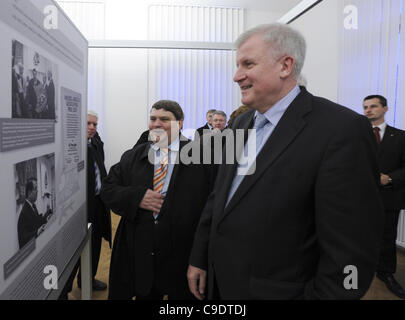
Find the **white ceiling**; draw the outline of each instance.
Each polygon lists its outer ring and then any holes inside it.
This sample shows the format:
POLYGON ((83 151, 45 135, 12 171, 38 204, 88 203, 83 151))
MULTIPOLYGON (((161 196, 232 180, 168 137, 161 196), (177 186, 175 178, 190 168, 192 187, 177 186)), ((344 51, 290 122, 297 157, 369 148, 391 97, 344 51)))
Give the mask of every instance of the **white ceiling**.
POLYGON ((260 11, 272 11, 272 12, 284 14, 302 1, 300 0, 188 0, 184 1, 180 0, 153 0, 149 2, 164 4, 182 4, 186 3, 190 5, 202 5, 218 7, 234 7, 243 8, 260 11))
MULTIPOLYGON (((197 5, 201 6, 224 7, 230 7, 243 8, 251 10, 260 11, 268 11, 280 14, 281 16, 300 3, 303 0, 136 0, 144 3, 151 4, 183 5, 197 5)), ((69 0, 69 2, 106 2, 112 0, 69 0)), ((114 2, 120 2, 124 3, 130 0, 115 0, 114 2)), ((57 2, 60 0, 56 0, 57 2)))

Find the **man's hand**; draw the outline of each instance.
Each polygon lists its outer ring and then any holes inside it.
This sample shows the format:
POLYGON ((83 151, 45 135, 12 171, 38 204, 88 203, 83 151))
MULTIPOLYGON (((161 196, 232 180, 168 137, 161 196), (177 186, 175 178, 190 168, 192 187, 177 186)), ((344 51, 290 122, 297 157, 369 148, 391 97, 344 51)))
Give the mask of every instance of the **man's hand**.
POLYGON ((143 209, 148 210, 155 212, 160 212, 161 207, 162 207, 164 196, 161 194, 152 190, 148 189, 145 194, 139 206, 139 207, 143 209))
POLYGON ((205 270, 189 265, 188 271, 187 272, 187 276, 189 288, 191 292, 197 299, 202 300, 204 299, 205 288, 206 284, 206 276, 207 272, 205 270))
POLYGON ((390 178, 389 176, 382 173, 380 173, 380 181, 381 185, 385 186, 386 185, 390 183, 391 183, 390 178))

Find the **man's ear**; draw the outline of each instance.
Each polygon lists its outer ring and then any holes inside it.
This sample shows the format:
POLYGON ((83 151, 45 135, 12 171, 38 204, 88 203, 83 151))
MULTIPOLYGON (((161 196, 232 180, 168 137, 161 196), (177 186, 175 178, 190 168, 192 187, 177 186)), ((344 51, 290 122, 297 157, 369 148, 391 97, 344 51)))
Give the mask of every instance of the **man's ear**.
POLYGON ((281 68, 280 76, 283 78, 286 78, 290 76, 293 72, 295 61, 294 57, 290 56, 291 55, 286 55, 280 60, 281 68))

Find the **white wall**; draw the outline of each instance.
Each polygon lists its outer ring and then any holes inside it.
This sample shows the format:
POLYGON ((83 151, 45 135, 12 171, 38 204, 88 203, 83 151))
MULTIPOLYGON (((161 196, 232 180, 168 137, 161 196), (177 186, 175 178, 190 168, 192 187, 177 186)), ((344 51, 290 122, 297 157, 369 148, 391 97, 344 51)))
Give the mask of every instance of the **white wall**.
MULTIPOLYGON (((105 60, 105 73, 104 134, 103 139, 105 143, 106 163, 107 169, 119 160, 123 152, 134 145, 141 133, 147 129, 148 112, 153 101, 148 101, 148 90, 147 86, 148 66, 147 49, 107 49, 105 60)), ((148 40, 147 28, 148 22, 148 11, 149 5, 157 1, 109 0, 105 0, 105 33, 106 39, 134 40, 148 40)), ((245 27, 248 28, 257 24, 273 22, 283 14, 252 10, 245 10, 245 27)), ((193 4, 203 5, 205 1, 193 1, 193 4)))
POLYGON ((305 37, 307 44, 307 52, 305 64, 302 72, 306 78, 308 82, 307 88, 312 94, 324 97, 337 103, 338 95, 338 65, 339 61, 338 32, 338 28, 340 21, 339 17, 341 17, 341 23, 343 23, 343 15, 339 15, 339 1, 333 0, 325 0, 291 23, 291 26, 300 31, 305 37))
MULTIPOLYGON (((106 165, 107 169, 119 160, 123 152, 133 146, 143 131, 147 129, 148 112, 153 101, 148 101, 148 72, 148 68, 152 68, 148 59, 148 49, 91 49, 89 63, 92 68, 89 90, 104 93, 90 95, 90 106, 100 114, 99 123, 99 129, 101 136, 105 143, 106 165), (104 69, 95 65, 104 64, 104 69)), ((148 12, 150 5, 157 4, 211 6, 239 8, 246 8, 243 21, 245 29, 252 27, 258 24, 274 22, 286 12, 271 12, 270 7, 285 10, 295 5, 296 0, 265 2, 254 2, 248 0, 108 0, 66 0, 65 7, 70 6, 72 19, 89 40, 97 39, 118 40, 148 40, 148 12), (85 17, 89 15, 82 12, 94 12, 95 8, 104 12, 104 16, 96 15, 97 26, 85 17)), ((233 73, 226 77, 232 82, 233 73)), ((235 108, 239 106, 239 101, 235 103, 235 108)))

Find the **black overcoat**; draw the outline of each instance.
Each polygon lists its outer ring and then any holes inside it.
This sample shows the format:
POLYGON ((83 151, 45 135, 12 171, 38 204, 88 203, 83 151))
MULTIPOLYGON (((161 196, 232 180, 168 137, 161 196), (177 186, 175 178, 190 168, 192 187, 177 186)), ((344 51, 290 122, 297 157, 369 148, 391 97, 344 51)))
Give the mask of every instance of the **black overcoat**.
MULTIPOLYGON (((151 289, 154 282, 160 291, 175 299, 185 299, 192 298, 188 289, 186 276, 189 255, 191 248, 195 230, 199 220, 201 212, 212 189, 214 177, 212 166, 194 163, 186 164, 180 161, 174 167, 169 186, 159 217, 155 222, 152 213, 139 207, 147 189, 153 189, 154 165, 149 162, 148 155, 151 143, 146 142, 124 153, 119 163, 112 166, 107 177, 103 182, 101 197, 113 211, 121 217, 114 241, 110 269, 109 292, 109 299, 129 299, 137 295, 147 295, 151 289)), ((180 141, 180 151, 192 141, 180 141)))

